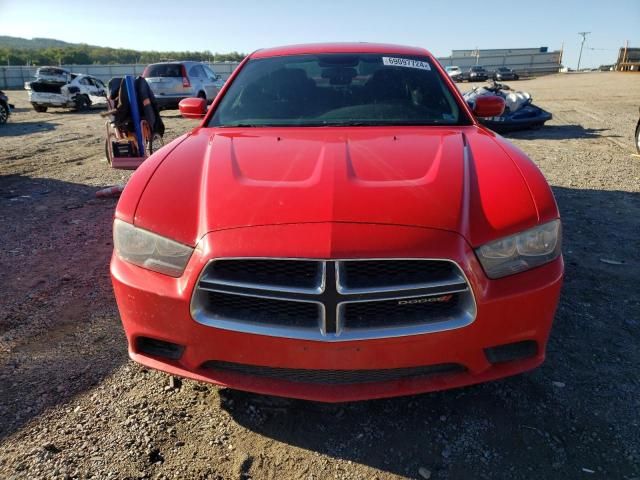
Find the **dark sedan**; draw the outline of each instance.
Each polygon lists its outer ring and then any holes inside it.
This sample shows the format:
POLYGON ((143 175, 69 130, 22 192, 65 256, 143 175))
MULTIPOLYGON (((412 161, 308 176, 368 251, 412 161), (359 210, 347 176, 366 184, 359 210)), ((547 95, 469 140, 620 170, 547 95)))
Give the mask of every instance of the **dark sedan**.
POLYGON ((5 92, 0 91, 0 124, 6 123, 12 110, 14 107, 9 102, 8 97, 3 93, 5 92))
POLYGON ((507 80, 518 80, 519 78, 518 74, 511 69, 506 67, 499 67, 493 74, 493 79, 498 81, 507 80))
POLYGON ((488 71, 484 67, 480 66, 474 66, 469 68, 469 70, 463 74, 463 80, 466 80, 470 82, 475 81, 484 81, 488 80, 489 76, 488 71))
POLYGON ((638 152, 639 155, 640 153, 640 119, 639 119, 637 124, 635 132, 635 136, 636 148, 638 152))

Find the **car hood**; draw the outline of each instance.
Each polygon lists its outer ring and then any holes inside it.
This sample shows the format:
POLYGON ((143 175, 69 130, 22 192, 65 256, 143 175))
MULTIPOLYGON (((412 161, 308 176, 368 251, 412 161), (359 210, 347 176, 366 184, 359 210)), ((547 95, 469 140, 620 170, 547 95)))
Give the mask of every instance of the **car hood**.
POLYGON ((206 233, 219 230, 265 225, 331 222, 348 222, 412 226, 458 232, 475 244, 534 225, 537 221, 536 205, 520 170, 502 144, 503 139, 479 127, 361 127, 197 129, 175 148, 159 166, 146 186, 135 211, 134 224, 193 246, 206 233))

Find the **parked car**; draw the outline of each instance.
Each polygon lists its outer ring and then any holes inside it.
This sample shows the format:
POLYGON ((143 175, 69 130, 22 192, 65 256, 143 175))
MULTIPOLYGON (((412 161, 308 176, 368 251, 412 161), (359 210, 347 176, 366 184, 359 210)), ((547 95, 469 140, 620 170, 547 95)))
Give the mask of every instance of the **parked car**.
POLYGON ((516 72, 509 68, 505 67, 500 67, 493 73, 492 78, 497 81, 512 80, 519 80, 519 76, 516 72))
POLYGON ((51 107, 57 107, 70 108, 78 110, 85 110, 94 105, 106 106, 107 88, 100 79, 89 75, 70 73, 62 68, 60 72, 52 72, 48 66, 43 76, 39 76, 44 69, 39 69, 36 75, 36 80, 25 84, 25 88, 28 92, 29 100, 36 112, 45 112, 51 107))
POLYGON ((9 103, 9 100, 6 94, 2 91, 0 91, 0 124, 3 124, 7 122, 13 108, 13 105, 9 103))
POLYGON ((209 66, 199 62, 186 61, 182 62, 165 62, 148 65, 142 75, 151 87, 160 108, 177 108, 180 100, 190 97, 197 97, 205 99, 209 102, 214 99, 224 83, 220 76, 214 72, 209 66))
POLYGON ((179 103, 182 116, 200 119, 199 126, 151 155, 132 176, 116 207, 111 275, 131 358, 147 366, 177 375, 260 393, 332 402, 395 396, 456 387, 492 380, 532 369, 542 363, 563 277, 560 218, 552 191, 535 164, 520 149, 479 124, 476 117, 501 115, 505 100, 494 96, 479 97, 471 110, 436 59, 423 48, 357 43, 300 45, 258 50, 236 69, 209 109, 202 98, 187 98, 179 103))
POLYGON ((462 71, 460 67, 458 66, 446 66, 445 69, 449 76, 455 81, 461 81, 462 79, 462 71))
POLYGON ((489 79, 489 74, 487 70, 482 66, 471 66, 467 71, 463 73, 462 79, 470 82, 477 81, 485 81, 489 79))
POLYGON ((635 133, 636 147, 639 155, 640 153, 640 119, 639 119, 636 128, 635 133))
POLYGON ((70 78, 71 72, 68 70, 60 67, 45 66, 39 67, 36 71, 35 78, 42 82, 61 82, 66 83, 70 78))

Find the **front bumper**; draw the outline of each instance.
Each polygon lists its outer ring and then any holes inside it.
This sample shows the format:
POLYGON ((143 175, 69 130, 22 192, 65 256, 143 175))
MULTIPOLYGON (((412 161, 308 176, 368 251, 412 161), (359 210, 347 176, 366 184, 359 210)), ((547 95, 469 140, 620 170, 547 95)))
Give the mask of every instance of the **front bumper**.
POLYGON ((169 373, 233 388, 266 394, 333 402, 389 397, 451 388, 492 380, 532 369, 544 360, 545 348, 559 296, 564 265, 561 258, 547 265, 503 279, 490 281, 485 276, 473 252, 464 239, 455 233, 411 227, 341 224, 304 224, 242 228, 210 233, 201 240, 182 277, 177 279, 158 274, 124 262, 114 255, 111 270, 115 294, 128 341, 130 357, 140 363, 169 373), (464 328, 402 337, 336 342, 293 339, 237 332, 207 326, 194 321, 190 312, 191 296, 200 273, 210 259, 227 257, 374 258, 448 258, 457 262, 467 277, 475 296, 478 311, 475 320, 464 328), (239 365, 310 371, 384 370, 447 364, 463 365, 464 370, 436 375, 349 384, 318 384, 206 368, 210 362, 221 362, 239 365), (538 350, 526 358, 514 361, 491 363, 484 349, 524 341, 535 342, 538 350), (140 352, 137 342, 140 336, 182 345, 184 349, 179 359, 164 358, 140 352))

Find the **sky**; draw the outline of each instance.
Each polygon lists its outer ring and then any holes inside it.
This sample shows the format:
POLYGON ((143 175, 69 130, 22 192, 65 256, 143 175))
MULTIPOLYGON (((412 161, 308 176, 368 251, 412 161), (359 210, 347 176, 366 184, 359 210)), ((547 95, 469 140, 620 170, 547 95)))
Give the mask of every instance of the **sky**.
POLYGON ((452 49, 546 47, 552 50, 564 49, 563 65, 576 68, 581 39, 577 32, 589 31, 582 58, 582 66, 589 67, 615 63, 619 49, 627 39, 630 46, 640 47, 640 0, 549 1, 541 0, 523 2, 398 0, 284 0, 189 1, 165 0, 94 3, 89 0, 48 1, 42 0, 0 0, 0 34, 27 38, 42 37, 95 45, 141 50, 174 51, 250 52, 259 48, 296 43, 336 41, 362 41, 391 43, 425 47, 437 56, 449 56, 452 49))

